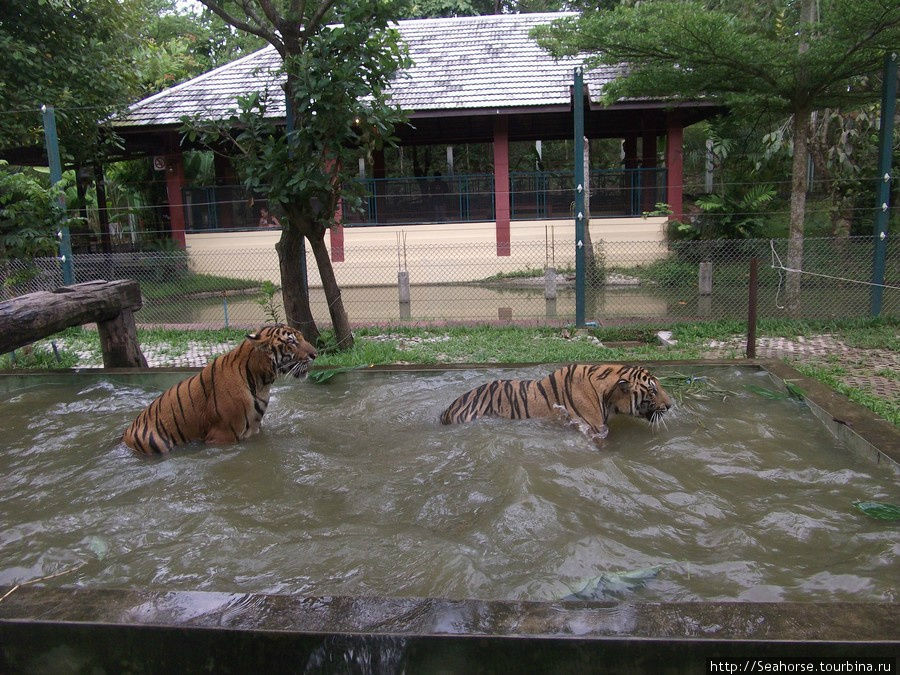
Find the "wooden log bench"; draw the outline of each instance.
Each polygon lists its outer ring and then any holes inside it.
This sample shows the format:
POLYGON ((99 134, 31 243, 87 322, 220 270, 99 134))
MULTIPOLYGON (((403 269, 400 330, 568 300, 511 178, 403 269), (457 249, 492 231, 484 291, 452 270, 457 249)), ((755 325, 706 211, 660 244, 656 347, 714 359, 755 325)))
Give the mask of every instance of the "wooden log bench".
POLYGON ((99 280, 68 286, 62 286, 53 291, 42 291, 31 293, 0 303, 0 353, 6 353, 74 326, 97 322, 104 367, 147 367, 148 365, 139 345, 133 313, 141 308, 142 303, 139 284, 132 279, 108 281, 99 280))

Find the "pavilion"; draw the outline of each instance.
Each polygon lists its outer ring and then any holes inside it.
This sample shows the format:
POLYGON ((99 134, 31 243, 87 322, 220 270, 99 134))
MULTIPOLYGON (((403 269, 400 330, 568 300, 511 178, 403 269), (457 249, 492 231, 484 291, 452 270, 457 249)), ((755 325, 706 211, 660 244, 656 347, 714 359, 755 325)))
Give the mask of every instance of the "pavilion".
MULTIPOLYGON (((720 111, 710 102, 677 103, 642 99, 601 106, 602 86, 616 76, 617 68, 606 67, 585 71, 585 92, 573 92, 573 69, 583 61, 579 58, 555 59, 529 36, 529 30, 567 14, 539 13, 399 21, 398 28, 414 64, 395 79, 389 93, 408 112, 410 123, 396 130, 402 146, 489 143, 493 154, 493 175, 469 176, 452 171, 452 148, 447 152, 448 168, 442 174, 399 181, 386 177, 383 156, 377 156, 366 180, 370 199, 363 213, 345 214, 344 223, 356 231, 366 225, 409 226, 424 224, 470 223, 481 222, 495 241, 497 256, 509 255, 518 221, 570 221, 571 178, 562 177, 564 190, 546 189, 558 176, 510 175, 509 143, 573 138, 573 95, 584 95, 585 135, 589 138, 622 139, 623 166, 612 176, 599 176, 601 190, 592 191, 592 218, 612 217, 623 238, 629 238, 629 225, 659 202, 667 202, 674 219, 682 214, 682 129, 720 111), (665 138, 663 166, 658 165, 658 144, 665 138)), ((213 185, 199 194, 185 187, 180 129, 182 116, 226 119, 236 107, 237 96, 267 89, 272 96, 267 115, 284 118, 284 101, 277 70, 280 64, 278 53, 270 46, 133 104, 116 125, 130 155, 153 155, 155 169, 165 172, 172 237, 183 247, 193 234, 235 234, 256 226, 256 221, 231 209, 213 185)), ((223 186, 237 183, 229 163, 216 158, 216 183, 223 186)), ((331 242, 333 260, 343 260, 345 231, 333 227, 331 242)))

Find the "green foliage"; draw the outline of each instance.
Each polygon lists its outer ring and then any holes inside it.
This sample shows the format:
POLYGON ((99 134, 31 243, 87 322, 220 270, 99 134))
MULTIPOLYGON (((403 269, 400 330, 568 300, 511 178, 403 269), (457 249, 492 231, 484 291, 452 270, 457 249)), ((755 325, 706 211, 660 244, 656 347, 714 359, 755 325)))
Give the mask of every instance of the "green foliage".
POLYGON ((56 252, 58 240, 56 234, 64 215, 58 201, 58 191, 47 187, 33 172, 11 170, 5 161, 0 160, 0 260, 11 258, 24 259, 52 255, 56 252))
POLYGON ((17 370, 41 370, 64 369, 72 368, 78 365, 78 356, 70 350, 58 349, 54 352, 51 341, 47 341, 41 348, 31 348, 17 350, 13 353, 0 355, 0 371, 17 370))
POLYGON ((395 7, 390 3, 347 3, 339 3, 332 18, 343 23, 329 27, 317 26, 297 37, 297 45, 289 45, 273 37, 283 57, 282 69, 295 120, 293 130, 287 135, 268 115, 272 101, 268 91, 252 92, 239 99, 238 110, 225 122, 184 119, 183 131, 189 140, 215 145, 227 144, 239 159, 243 182, 252 191, 266 194, 270 202, 287 207, 289 213, 328 228, 332 223, 338 198, 343 197, 346 208, 355 208, 362 196, 354 181, 359 154, 394 142, 393 129, 404 118, 400 110, 388 100, 387 87, 396 70, 410 63, 396 30, 387 26, 395 7))
POLYGON ((144 298, 148 299, 159 300, 183 298, 193 295, 200 294, 219 293, 253 288, 257 286, 257 282, 249 280, 211 275, 195 274, 180 274, 180 278, 172 279, 165 276, 161 279, 157 280, 141 277, 141 292, 144 298))
POLYGON ((0 116, 0 147, 41 145, 42 133, 39 110, 42 104, 55 106, 62 154, 77 159, 92 156, 105 141, 97 123, 125 105, 135 83, 135 74, 130 55, 133 44, 123 36, 135 32, 139 20, 140 0, 19 0, 0 3, 0 96, 5 113, 0 116))
POLYGON ((730 105, 788 112, 857 103, 878 97, 877 92, 860 85, 858 77, 879 72, 885 51, 900 43, 900 6, 893 0, 830 0, 820 3, 819 21, 803 22, 797 4, 775 3, 765 11, 752 12, 735 5, 689 1, 662 0, 618 5, 613 11, 586 10, 582 15, 555 22, 552 27, 540 27, 534 32, 540 43, 557 55, 589 53, 592 63, 617 66, 626 61, 629 65, 627 73, 607 86, 604 94, 610 103, 623 97, 666 96, 690 99, 714 97, 730 105))
POLYGON ((714 217, 707 223, 701 222, 700 226, 695 228, 700 238, 745 239, 756 238, 761 234, 765 218, 766 209, 775 197, 776 193, 774 186, 767 184, 738 185, 737 189, 721 194, 711 194, 697 198, 696 203, 704 212, 714 217))
POLYGON ((206 7, 199 11, 176 0, 142 0, 144 20, 140 28, 139 38, 133 55, 141 96, 146 96, 208 71, 264 46, 266 42, 258 36, 234 30, 206 7))
POLYGON ((281 323, 280 313, 278 309, 275 297, 280 288, 270 281, 266 280, 261 285, 257 302, 262 308, 267 321, 273 323, 281 323))
POLYGON ((688 284, 695 285, 698 273, 698 267, 696 263, 684 261, 672 257, 645 265, 627 268, 621 271, 630 276, 635 276, 643 280, 650 281, 666 287, 676 287, 688 284))

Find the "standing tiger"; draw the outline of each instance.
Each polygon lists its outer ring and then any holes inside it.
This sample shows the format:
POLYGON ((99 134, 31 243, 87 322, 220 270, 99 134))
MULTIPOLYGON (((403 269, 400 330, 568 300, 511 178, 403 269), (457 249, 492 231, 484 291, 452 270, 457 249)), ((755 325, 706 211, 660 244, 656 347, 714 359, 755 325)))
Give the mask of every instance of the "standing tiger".
POLYGON ((611 413, 628 414, 655 422, 672 406, 672 400, 659 383, 645 368, 621 365, 585 365, 571 364, 558 369, 540 380, 495 380, 481 385, 457 398, 441 415, 440 420, 443 424, 464 422, 487 416, 515 419, 561 416, 585 425, 592 440, 602 440, 608 433, 607 420, 611 413))
POLYGON ((278 374, 288 374, 298 377, 307 373, 310 363, 316 356, 316 352, 299 331, 283 324, 262 327, 258 332, 249 334, 235 349, 211 361, 197 374, 171 387, 145 408, 124 432, 123 441, 134 450, 149 454, 168 453, 173 447, 193 441, 203 441, 207 443, 226 443, 238 441, 258 431, 269 401, 270 386, 278 374))

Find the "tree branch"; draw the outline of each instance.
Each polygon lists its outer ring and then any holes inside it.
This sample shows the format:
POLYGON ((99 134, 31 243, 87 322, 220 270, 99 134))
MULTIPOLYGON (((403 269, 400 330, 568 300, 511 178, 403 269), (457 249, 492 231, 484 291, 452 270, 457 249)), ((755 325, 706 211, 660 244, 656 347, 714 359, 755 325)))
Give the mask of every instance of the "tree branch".
POLYGON ((205 6, 227 23, 234 27, 262 38, 274 46, 279 53, 283 56, 283 43, 274 31, 267 30, 257 14, 248 5, 247 0, 241 0, 241 6, 256 25, 247 22, 237 18, 224 9, 218 0, 198 0, 205 6))
POLYGON ((318 25, 324 16, 333 6, 336 0, 324 0, 320 6, 319 6, 307 25, 304 26, 304 35, 310 35, 317 29, 318 25))

